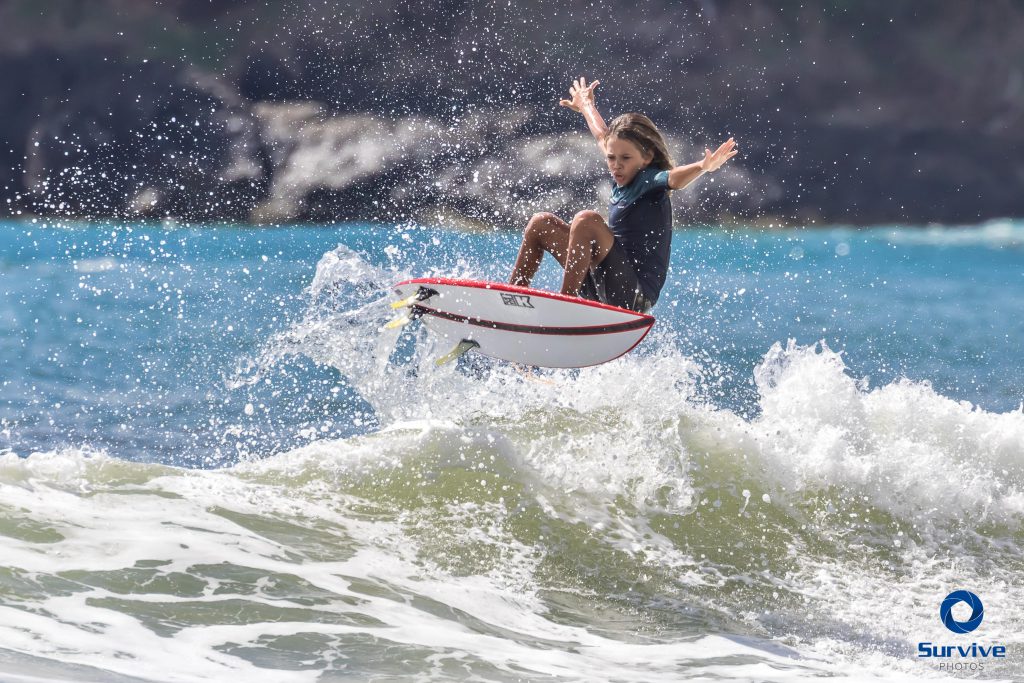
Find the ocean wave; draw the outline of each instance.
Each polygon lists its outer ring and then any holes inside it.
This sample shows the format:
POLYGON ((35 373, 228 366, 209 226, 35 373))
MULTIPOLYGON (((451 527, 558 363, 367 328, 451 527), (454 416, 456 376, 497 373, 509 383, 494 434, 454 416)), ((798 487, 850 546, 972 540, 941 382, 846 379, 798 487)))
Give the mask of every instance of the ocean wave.
POLYGON ((613 363, 581 370, 525 371, 477 357, 438 369, 432 365, 438 350, 422 329, 381 330, 390 312, 382 285, 397 274, 369 266, 343 246, 323 256, 302 317, 240 365, 228 386, 248 386, 295 356, 335 368, 372 408, 380 424, 350 438, 320 438, 297 448, 211 471, 116 459, 84 447, 0 457, 0 528, 6 555, 0 567, 0 636, 13 652, 110 674, 190 681, 244 675, 252 680, 315 679, 326 671, 358 677, 389 667, 428 679, 678 680, 679 675, 767 680, 814 677, 929 676, 913 657, 915 641, 943 638, 935 607, 950 588, 968 584, 998 609, 987 616, 987 637, 1017 645, 1024 617, 1009 596, 1021 569, 1024 410, 996 413, 944 397, 926 383, 900 380, 876 387, 851 375, 841 355, 824 344, 775 343, 752 372, 758 410, 747 416, 716 404, 705 390, 716 371, 684 355, 672 330, 656 329, 642 347, 613 363))
MULTIPOLYGON (((287 331, 270 340, 255 365, 255 377, 287 355, 302 355, 337 369, 372 407, 386 429, 374 438, 385 439, 417 421, 458 430, 467 430, 504 444, 503 454, 563 490, 611 499, 622 497, 632 505, 683 514, 693 511, 703 497, 694 484, 723 487, 730 482, 702 479, 707 468, 755 483, 737 490, 734 497, 748 511, 772 503, 796 505, 843 490, 846 496, 898 520, 937 530, 968 516, 975 522, 1019 529, 1024 509, 1024 409, 998 414, 944 397, 925 382, 897 381, 877 388, 850 375, 840 354, 825 345, 775 344, 753 371, 758 410, 752 419, 714 405, 699 387, 710 371, 682 354, 672 331, 657 327, 644 347, 614 363, 578 370, 523 371, 478 357, 444 369, 433 368, 434 341, 416 328, 390 332, 380 329, 389 314, 384 294, 373 287, 352 298, 358 308, 349 310, 322 292, 345 292, 357 283, 383 281, 389 274, 370 270, 356 253, 341 247, 325 255, 318 267, 307 314, 287 331)), ((427 448, 418 443, 403 458, 427 448)), ((457 443, 435 449, 458 451, 457 443)))
POLYGON ((638 573, 644 563, 615 561, 617 553, 598 549, 589 531, 515 492, 517 475, 507 472, 509 490, 494 486, 501 475, 468 464, 448 449, 457 432, 411 425, 372 437, 391 444, 391 457, 414 445, 436 444, 432 469, 374 455, 375 447, 363 439, 316 444, 281 457, 219 471, 187 470, 135 464, 125 473, 118 462, 100 454, 69 450, 2 459, 5 599, 0 605, 0 628, 7 650, 60 669, 61 678, 136 676, 149 680, 202 681, 243 673, 252 681, 279 680, 282 666, 293 680, 314 680, 329 669, 354 676, 387 667, 411 667, 419 680, 483 679, 592 680, 609 676, 623 680, 675 680, 681 656, 696 676, 716 670, 764 680, 791 680, 794 676, 837 671, 820 658, 757 637, 710 633, 692 613, 675 618, 669 605, 656 620, 633 604, 650 581, 638 573), (360 460, 377 462, 370 479, 327 476, 328 471, 358 473, 360 460), (679 640, 679 620, 692 622, 687 639, 679 640), (630 636, 636 627, 649 631, 644 638, 630 636), (416 491, 402 481, 420 481, 416 491), (657 630, 671 627, 667 639, 657 630))

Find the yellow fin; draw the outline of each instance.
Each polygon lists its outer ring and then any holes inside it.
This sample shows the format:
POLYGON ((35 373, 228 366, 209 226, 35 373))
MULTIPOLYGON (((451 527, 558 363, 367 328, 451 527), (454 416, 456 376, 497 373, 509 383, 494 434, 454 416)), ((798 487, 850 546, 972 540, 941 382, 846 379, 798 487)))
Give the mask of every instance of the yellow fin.
POLYGON ((393 302, 390 305, 392 309, 397 309, 405 307, 409 307, 416 303, 420 295, 418 291, 417 293, 402 300, 393 302))
POLYGON ((441 366, 458 358, 470 350, 480 347, 478 342, 471 340, 462 340, 450 351, 446 354, 438 358, 435 362, 436 366, 441 366))
POLYGON ((412 317, 408 315, 404 315, 390 321, 384 325, 384 329, 394 329, 405 326, 407 324, 412 321, 412 317))

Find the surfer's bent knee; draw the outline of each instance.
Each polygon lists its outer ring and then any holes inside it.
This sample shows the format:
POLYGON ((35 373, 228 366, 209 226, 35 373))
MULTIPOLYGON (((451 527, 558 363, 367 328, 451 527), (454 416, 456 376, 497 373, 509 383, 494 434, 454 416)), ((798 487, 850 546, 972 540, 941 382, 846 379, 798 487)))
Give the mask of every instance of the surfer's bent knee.
POLYGON ((556 232, 559 225, 558 218, 553 213, 545 212, 541 212, 533 215, 527 224, 524 230, 524 240, 545 242, 549 240, 551 235, 556 232))
POLYGON ((603 216, 596 211, 590 210, 584 210, 575 214, 572 221, 572 226, 574 226, 585 223, 599 222, 603 223, 604 221, 603 216))
POLYGON ((557 222, 557 216, 550 212, 539 212, 532 215, 527 225, 528 229, 532 225, 543 226, 547 226, 557 222))
POLYGON ((607 231, 606 225, 603 216, 595 211, 587 210, 579 212, 575 215, 570 226, 570 233, 585 239, 597 240, 602 228, 607 231))

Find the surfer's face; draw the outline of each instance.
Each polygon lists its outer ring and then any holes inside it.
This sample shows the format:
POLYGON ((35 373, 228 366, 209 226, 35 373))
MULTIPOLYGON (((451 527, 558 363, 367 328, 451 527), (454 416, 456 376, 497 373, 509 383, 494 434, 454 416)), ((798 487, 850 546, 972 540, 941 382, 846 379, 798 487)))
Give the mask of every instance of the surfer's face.
POLYGON ((635 177, 637 173, 653 159, 653 154, 645 155, 639 147, 634 142, 616 137, 611 137, 606 142, 605 149, 608 168, 616 184, 620 186, 628 185, 635 177))

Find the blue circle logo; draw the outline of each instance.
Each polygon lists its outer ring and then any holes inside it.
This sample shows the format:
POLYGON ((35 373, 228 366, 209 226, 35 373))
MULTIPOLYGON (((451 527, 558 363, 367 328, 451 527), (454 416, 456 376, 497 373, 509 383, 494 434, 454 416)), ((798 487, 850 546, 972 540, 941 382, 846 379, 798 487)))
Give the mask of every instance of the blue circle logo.
POLYGON ((981 624, 984 614, 983 604, 978 596, 970 591, 962 590, 956 590, 947 595, 940 605, 940 617, 943 623, 950 631, 960 634, 968 633, 974 630, 981 624), (970 606, 972 611, 968 620, 961 622, 955 620, 952 615, 952 607, 961 602, 965 602, 970 606))

